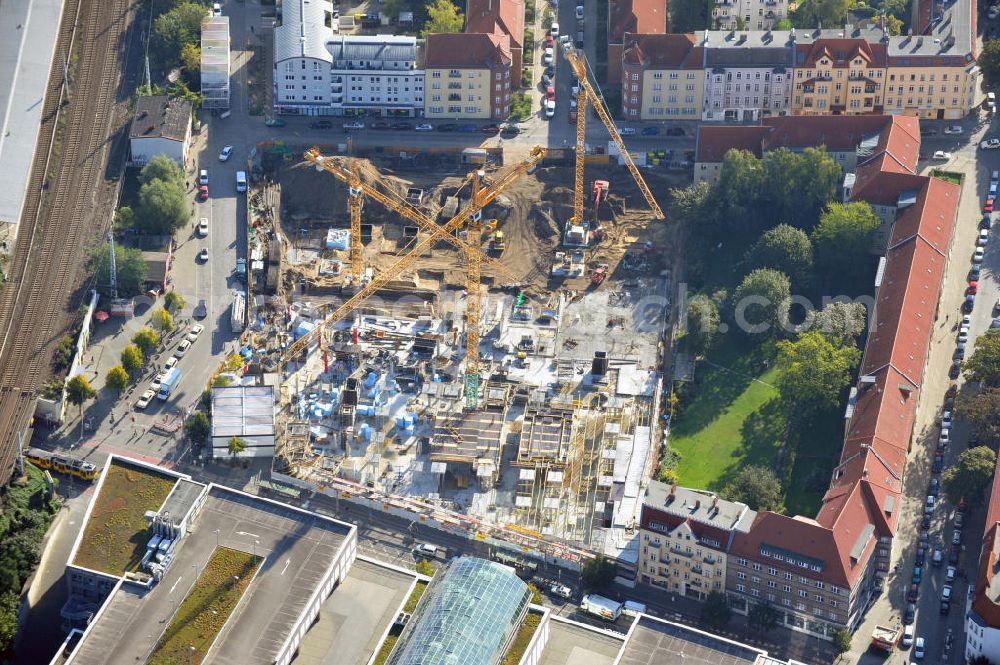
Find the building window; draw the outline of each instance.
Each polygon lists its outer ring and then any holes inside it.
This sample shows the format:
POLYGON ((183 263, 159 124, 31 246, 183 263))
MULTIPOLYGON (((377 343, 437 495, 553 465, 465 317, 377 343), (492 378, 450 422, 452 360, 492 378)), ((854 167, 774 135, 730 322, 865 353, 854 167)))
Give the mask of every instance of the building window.
POLYGON ((633 73, 631 79, 631 80, 636 81, 640 80, 639 79, 639 77, 638 73, 633 73))

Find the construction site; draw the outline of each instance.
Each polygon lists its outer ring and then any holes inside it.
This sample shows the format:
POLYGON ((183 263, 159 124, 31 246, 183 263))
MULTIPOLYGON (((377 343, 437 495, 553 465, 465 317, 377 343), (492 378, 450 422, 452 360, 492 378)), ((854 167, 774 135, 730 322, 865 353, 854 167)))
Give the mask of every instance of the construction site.
POLYGON ((243 341, 249 372, 277 375, 275 472, 302 480, 319 489, 343 483, 462 515, 478 523, 619 555, 631 539, 646 482, 655 468, 661 437, 661 372, 669 346, 674 232, 657 203, 677 181, 662 173, 640 172, 630 157, 610 142, 607 153, 587 156, 585 149, 550 155, 537 146, 515 161, 499 149, 411 155, 386 150, 370 155, 349 154, 349 145, 325 148, 260 145, 254 169, 260 186, 250 195, 250 299, 243 341))

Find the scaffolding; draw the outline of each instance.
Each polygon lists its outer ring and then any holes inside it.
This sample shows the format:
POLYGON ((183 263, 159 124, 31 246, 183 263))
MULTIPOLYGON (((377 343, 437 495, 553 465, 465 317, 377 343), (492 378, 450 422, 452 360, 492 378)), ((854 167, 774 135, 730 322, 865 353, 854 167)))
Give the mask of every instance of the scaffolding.
POLYGON ((230 105, 230 41, 229 18, 224 16, 213 16, 205 19, 202 24, 201 51, 201 93, 204 97, 203 106, 209 109, 228 109, 230 105))

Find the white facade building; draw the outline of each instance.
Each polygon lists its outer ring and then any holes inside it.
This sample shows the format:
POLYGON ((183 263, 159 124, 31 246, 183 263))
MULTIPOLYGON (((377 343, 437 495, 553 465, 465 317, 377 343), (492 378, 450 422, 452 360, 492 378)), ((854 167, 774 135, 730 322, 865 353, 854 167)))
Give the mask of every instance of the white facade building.
POLYGON ((332 59, 324 45, 336 35, 327 24, 332 25, 332 4, 324 0, 285 0, 282 4, 282 21, 274 30, 273 98, 276 113, 307 115, 329 114, 332 101, 330 74, 332 59))
POLYGON ((423 114, 424 96, 423 43, 411 36, 390 36, 386 35, 366 36, 339 35, 326 42, 326 49, 332 58, 331 73, 331 114, 336 115, 358 115, 400 117, 415 117, 423 114))
POLYGON ((201 51, 201 92, 204 98, 203 107, 211 109, 228 109, 230 104, 230 40, 229 17, 221 16, 213 16, 205 19, 202 24, 201 51))
POLYGON ((168 156, 180 166, 185 169, 191 137, 192 103, 186 100, 160 95, 139 97, 136 106, 130 129, 130 155, 129 164, 133 166, 142 166, 161 153, 168 156))
POLYGON ((788 16, 788 5, 787 0, 717 0, 712 11, 715 28, 723 30, 731 30, 736 29, 738 20, 742 22, 742 28, 754 30, 766 30, 771 29, 781 20, 788 16))
POLYGON ((767 116, 787 115, 791 113, 790 100, 794 44, 788 31, 705 31, 702 43, 705 55, 703 121, 716 121, 751 122, 767 116))

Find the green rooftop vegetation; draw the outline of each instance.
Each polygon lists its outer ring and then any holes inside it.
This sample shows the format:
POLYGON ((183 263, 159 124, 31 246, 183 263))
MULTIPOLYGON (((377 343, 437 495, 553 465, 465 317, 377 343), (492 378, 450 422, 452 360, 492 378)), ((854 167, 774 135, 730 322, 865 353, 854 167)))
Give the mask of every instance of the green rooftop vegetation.
POLYGON ((151 470, 115 462, 109 468, 86 525, 74 563, 80 566, 117 576, 137 569, 145 552, 148 535, 145 513, 149 510, 159 510, 177 480, 151 470))
MULTIPOLYGON (((392 651, 397 641, 403 627, 394 625, 380 647, 379 651, 373 665, 384 665, 392 651)), ((404 605, 402 611, 408 613, 412 614, 428 585, 428 582, 422 581, 417 581, 416 585, 404 605)))
POLYGON ((248 553, 224 547, 216 549, 192 589, 183 602, 156 646, 148 661, 149 665, 197 665, 202 662, 207 652, 246 590, 255 572, 263 560, 248 553))
POLYGON ((541 621, 542 615, 529 610, 524 619, 503 661, 503 665, 518 665, 523 657, 531 640, 541 621))

